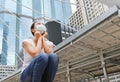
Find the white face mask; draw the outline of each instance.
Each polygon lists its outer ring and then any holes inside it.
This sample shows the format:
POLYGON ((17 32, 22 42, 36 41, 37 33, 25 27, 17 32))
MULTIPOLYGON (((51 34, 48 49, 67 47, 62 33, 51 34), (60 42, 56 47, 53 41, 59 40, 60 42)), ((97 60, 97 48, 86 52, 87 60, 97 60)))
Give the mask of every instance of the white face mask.
POLYGON ((47 31, 47 29, 45 25, 41 24, 40 25, 36 25, 37 32, 38 31, 40 31, 41 34, 47 31))

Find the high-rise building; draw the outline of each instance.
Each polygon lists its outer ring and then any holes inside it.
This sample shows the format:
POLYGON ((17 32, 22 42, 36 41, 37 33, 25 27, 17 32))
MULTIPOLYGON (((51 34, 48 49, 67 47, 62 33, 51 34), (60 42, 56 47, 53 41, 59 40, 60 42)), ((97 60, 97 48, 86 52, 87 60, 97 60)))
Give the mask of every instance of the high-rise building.
POLYGON ((16 11, 16 4, 13 2, 9 0, 5 1, 7 0, 1 0, 0 3, 0 29, 1 29, 3 33, 2 37, 1 36, 0 38, 2 38, 2 48, 0 63, 6 65, 6 64, 10 65, 10 64, 14 65, 15 63, 15 31, 16 27, 15 29, 16 25, 15 27, 16 23, 16 18, 15 20, 16 16, 13 14, 11 13, 16 11))
POLYGON ((107 6, 111 7, 115 5, 119 8, 120 8, 120 1, 118 0, 114 0, 108 1, 110 0, 96 0, 102 3, 107 5, 107 6))
MULTIPOLYGON (((4 26, 0 20, 0 30, 1 30, 0 33, 1 31, 0 35, 1 37, 0 38, 1 38, 0 42, 1 40, 0 45, 1 45, 0 48, 1 46, 0 55, 0 63, 4 65, 8 64, 7 63, 6 59, 7 60, 6 56, 7 56, 8 45, 7 47, 8 44, 7 43, 8 29, 5 25, 4 26)), ((5 7, 5 1, 3 0, 1 0, 0 5, 0 12, 1 10, 0 19, 1 20, 5 19, 4 18, 4 14, 3 14, 5 7)), ((7 25, 7 22, 6 23, 7 25)))
POLYGON ((2 52, 2 39, 3 35, 3 31, 0 27, 0 38, 1 36, 0 41, 0 55, 2 52))
POLYGON ((69 4, 70 0, 65 0, 69 3, 67 3, 57 0, 32 0, 33 7, 32 5, 32 8, 36 11, 33 11, 33 17, 36 19, 40 19, 41 17, 45 18, 44 17, 49 20, 51 20, 51 18, 54 19, 58 20, 64 23, 68 24, 69 16, 72 14, 71 5, 69 4), (37 11, 39 12, 36 12, 37 11))
MULTIPOLYGON (((7 35, 3 35, 0 38, 6 38, 4 42, 3 40, 0 45, 2 44, 1 50, 3 51, 3 46, 5 50, 4 51, 6 59, 5 59, 4 63, 6 63, 8 65, 13 65, 17 64, 17 61, 16 61, 18 57, 17 54, 20 50, 22 46, 22 41, 26 38, 31 37, 32 35, 30 31, 30 25, 32 24, 33 20, 36 20, 45 19, 46 23, 48 21, 54 20, 52 19, 58 20, 66 24, 68 24, 68 18, 71 14, 71 5, 69 3, 65 3, 58 0, 0 0, 0 30, 5 33, 7 33, 7 35), (3 30, 7 28, 8 29, 4 31, 3 30), (6 32, 9 31, 8 33, 6 32), (5 26, 6 28, 4 28, 5 26)), ((70 2, 70 0, 66 0, 69 2, 70 2)), ((4 60, 2 58, 0 60, 4 60)), ((0 55, 2 56, 2 54, 0 55)))
POLYGON ((68 19, 70 20, 70 25, 73 27, 77 27, 81 28, 88 24, 88 23, 92 21, 107 10, 109 8, 107 6, 102 4, 95 0, 76 0, 77 11, 74 13, 72 14, 74 15, 70 15, 72 16, 68 19))
MULTIPOLYGON (((4 26, 3 29, 3 34, 2 38, 3 36, 2 41, 2 52, 0 56, 0 63, 3 65, 7 65, 7 57, 8 53, 7 52, 8 48, 7 39, 9 30, 8 27, 4 26)), ((8 23, 7 24, 8 26, 8 23)))

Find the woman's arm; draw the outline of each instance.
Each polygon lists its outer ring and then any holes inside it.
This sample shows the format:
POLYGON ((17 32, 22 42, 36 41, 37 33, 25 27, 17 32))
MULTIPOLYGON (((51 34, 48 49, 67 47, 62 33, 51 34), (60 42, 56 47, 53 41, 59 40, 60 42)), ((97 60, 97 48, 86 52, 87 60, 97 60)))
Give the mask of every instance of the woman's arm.
POLYGON ((35 57, 41 52, 42 48, 42 38, 40 34, 41 33, 36 33, 36 35, 35 35, 38 39, 35 49, 29 42, 25 41, 23 42, 23 46, 26 51, 33 57, 35 57))
POLYGON ((49 45, 46 43, 46 39, 47 33, 46 31, 45 33, 42 37, 43 48, 44 48, 45 53, 49 54, 53 52, 54 48, 54 45, 49 45))

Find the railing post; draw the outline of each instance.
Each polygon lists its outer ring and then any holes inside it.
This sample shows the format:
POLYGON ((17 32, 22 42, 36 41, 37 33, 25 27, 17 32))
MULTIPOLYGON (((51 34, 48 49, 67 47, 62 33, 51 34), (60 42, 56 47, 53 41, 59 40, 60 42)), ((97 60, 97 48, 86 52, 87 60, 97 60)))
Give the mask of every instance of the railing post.
POLYGON ((108 74, 107 73, 106 66, 104 58, 102 51, 100 51, 100 56, 101 64, 105 78, 105 82, 109 82, 108 74))
POLYGON ((67 76, 68 82, 71 82, 71 77, 69 67, 70 69, 69 65, 69 61, 67 64, 67 76))

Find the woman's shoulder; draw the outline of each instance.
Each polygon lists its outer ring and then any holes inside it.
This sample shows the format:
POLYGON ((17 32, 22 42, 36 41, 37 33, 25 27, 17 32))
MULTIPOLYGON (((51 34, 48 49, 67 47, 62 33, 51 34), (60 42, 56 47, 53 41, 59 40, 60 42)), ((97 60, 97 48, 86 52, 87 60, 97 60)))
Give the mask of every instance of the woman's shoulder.
POLYGON ((28 38, 26 39, 24 39, 23 42, 32 40, 28 38))
POLYGON ((28 42, 30 43, 34 40, 32 38, 28 38, 26 39, 25 39, 21 42, 28 42))

